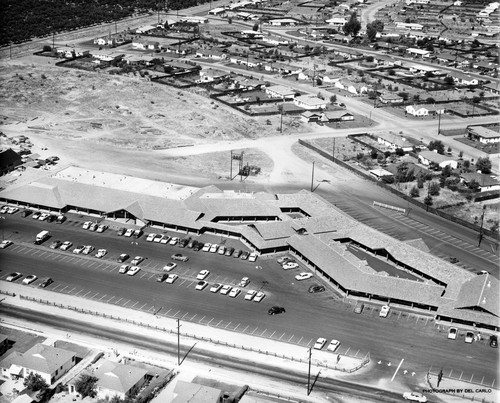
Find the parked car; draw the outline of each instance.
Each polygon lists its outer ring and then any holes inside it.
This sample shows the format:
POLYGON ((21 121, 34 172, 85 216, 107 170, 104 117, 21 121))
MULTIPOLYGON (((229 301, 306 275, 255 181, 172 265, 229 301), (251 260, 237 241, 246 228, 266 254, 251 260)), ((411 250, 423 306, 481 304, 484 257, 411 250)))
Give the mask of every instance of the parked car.
POLYGON ((380 317, 387 317, 389 313, 390 309, 391 308, 387 305, 383 305, 379 314, 380 317))
POLYGON ((190 249, 192 249, 194 246, 196 242, 196 241, 192 239, 187 243, 186 247, 190 249))
POLYGON ((57 224, 61 224, 65 222, 67 218, 65 215, 61 214, 57 216, 56 221, 57 224))
POLYGON ((219 292, 222 287, 222 284, 217 283, 213 284, 209 291, 215 293, 219 292))
POLYGON ((224 255, 226 250, 226 247, 223 245, 221 245, 218 250, 217 253, 221 255, 224 255))
POLYGON ((249 278, 247 277, 243 277, 240 281, 239 286, 244 287, 246 287, 250 282, 249 278))
POLYGON ((33 211, 28 209, 25 209, 27 210, 23 210, 21 213, 22 218, 23 217, 27 217, 33 213, 33 211))
POLYGON ((52 278, 49 277, 49 278, 44 279, 39 285, 39 287, 45 288, 54 282, 52 278))
POLYGON ((159 234, 154 238, 153 242, 158 243, 160 243, 164 237, 164 234, 159 234))
POLYGON ((37 220, 38 220, 41 214, 41 212, 37 211, 33 213, 31 217, 32 219, 37 220))
POLYGON ((250 262, 254 262, 256 261, 258 256, 257 253, 253 252, 249 254, 248 259, 250 262))
POLYGON ((147 242, 153 242, 153 241, 156 236, 156 234, 155 233, 152 233, 148 234, 148 235, 146 239, 147 242))
POLYGON ((161 244, 168 244, 171 238, 169 235, 165 234, 163 234, 163 236, 161 240, 160 241, 161 244))
POLYGON ((314 349, 321 350, 323 348, 327 341, 325 338, 318 338, 313 347, 314 349))
POLYGON ((247 251, 243 251, 240 256, 240 259, 243 260, 247 260, 249 256, 249 252, 247 251))
POLYGON ((178 275, 176 274, 171 274, 173 273, 169 274, 167 280, 166 278, 166 283, 173 284, 178 277, 178 275))
POLYGON ((253 299, 254 302, 261 302, 265 297, 265 293, 261 291, 257 292, 257 293, 253 299))
POLYGON ((132 237, 132 236, 134 233, 134 229, 127 229, 124 234, 125 237, 132 237))
POLYGON ((288 256, 285 256, 278 258, 277 261, 280 265, 282 265, 287 262, 289 261, 293 261, 293 259, 288 256))
POLYGON ((333 339, 330 343, 327 348, 327 351, 335 352, 339 347, 340 346, 340 342, 338 340, 333 339))
POLYGON ((198 273, 198 274, 196 278, 199 280, 203 280, 207 278, 210 273, 208 270, 204 269, 198 273))
POLYGON ((274 306, 268 310, 268 315, 274 315, 279 314, 287 312, 286 311, 284 307, 274 306))
POLYGON ((325 291, 325 287, 321 285, 313 285, 309 287, 309 293, 316 293, 323 292, 325 291))
POLYGON ((179 238, 174 236, 174 237, 171 238, 169 242, 170 245, 175 245, 179 242, 179 238))
POLYGON ((188 244, 190 242, 190 238, 188 237, 189 238, 184 238, 179 241, 179 245, 178 246, 182 248, 185 248, 188 244))
POLYGON ((91 221, 87 221, 83 223, 82 228, 86 230, 88 230, 92 224, 92 222, 91 221))
POLYGON ((68 241, 64 241, 60 247, 61 250, 67 250, 73 245, 72 242, 68 241))
POLYGON ((195 288, 197 290, 203 290, 208 284, 207 282, 202 280, 198 282, 195 288))
POLYGON ((239 258, 241 256, 242 252, 241 250, 237 249, 236 249, 233 254, 232 257, 235 258, 239 258))
POLYGON ((96 231, 98 229, 99 225, 98 223, 92 223, 88 229, 91 231, 96 231))
POLYGON ((403 397, 405 400, 416 401, 421 403, 425 403, 427 402, 427 398, 423 395, 421 393, 415 392, 405 392, 403 393, 403 397))
POLYGON ((76 254, 81 254, 85 248, 86 247, 82 245, 80 246, 79 246, 75 248, 74 247, 73 253, 76 254))
POLYGON ((50 223, 54 221, 56 221, 54 220, 58 217, 57 216, 50 214, 46 219, 46 221, 50 223))
POLYGON ((198 251, 202 249, 204 246, 204 244, 198 241, 195 241, 193 245, 193 249, 194 251, 198 251))
POLYGON ((133 265, 139 265, 143 260, 144 262, 144 257, 140 256, 135 256, 133 260, 130 262, 132 266, 133 265))
POLYGON ((225 256, 231 256, 233 253, 235 249, 232 247, 228 247, 230 248, 227 248, 225 252, 225 256))
POLYGON ((126 264, 124 264, 120 266, 119 271, 120 274, 124 274, 127 273, 131 266, 126 264))
POLYGON ((222 295, 226 295, 231 291, 232 287, 231 285, 223 285, 223 286, 220 291, 220 292, 222 295))
POLYGON ((168 277, 168 274, 165 273, 163 274, 158 275, 157 279, 156 280, 157 282, 161 282, 165 281, 168 277))
POLYGON ((177 265, 176 263, 171 262, 169 263, 163 267, 163 270, 168 272, 174 269, 177 265))
POLYGON ((107 250, 105 249, 99 249, 95 256, 95 257, 100 258, 104 257, 107 253, 107 250))
POLYGON ((83 254, 87 255, 93 252, 95 248, 93 246, 89 245, 87 245, 87 247, 86 245, 82 251, 82 255, 83 254))
POLYGON ((0 249, 4 249, 13 244, 13 241, 9 240, 3 240, 0 244, 0 249))
POLYGON ((62 244, 62 242, 58 240, 53 241, 50 245, 49 248, 54 249, 55 249, 59 248, 62 244))
POLYGON ((219 245, 217 244, 212 244, 210 247, 209 252, 212 253, 216 253, 219 247, 219 245))
POLYGON ((117 234, 118 236, 122 236, 126 233, 126 229, 122 227, 117 230, 117 234))
POLYGON ((470 331, 467 331, 466 334, 465 339, 465 343, 472 343, 474 339, 474 333, 470 331))
POLYGON ((3 214, 7 214, 9 207, 10 206, 4 205, 0 208, 0 213, 3 214))
POLYGON ((202 248, 202 251, 205 252, 209 252, 211 247, 211 243, 205 243, 202 248))
POLYGON ((130 256, 127 254, 124 253, 122 254, 117 258, 117 262, 122 263, 126 261, 130 256))
POLYGON ((456 340, 455 339, 457 338, 458 332, 457 328, 451 327, 449 330, 448 335, 448 339, 456 340))
POLYGON ((17 280, 22 277, 22 274, 18 272, 13 272, 7 276, 6 281, 11 282, 13 282, 17 280))
POLYGON ((298 281, 300 281, 308 279, 313 277, 313 274, 311 273, 306 272, 302 272, 294 277, 298 281))
POLYGON ((181 254, 173 254, 172 256, 171 254, 171 259, 185 262, 189 260, 190 259, 186 256, 181 254))
POLYGON ((229 293, 229 297, 236 298, 239 294, 241 291, 238 287, 234 287, 229 293))
POLYGON ((41 214, 38 218, 39 221, 45 221, 49 218, 50 214, 48 213, 41 213, 41 214))
POLYGON ((251 290, 247 291, 247 292, 244 298, 246 300, 252 301, 255 296, 256 296, 257 292, 256 290, 251 290))
POLYGON ((23 279, 22 283, 26 285, 30 284, 37 280, 38 277, 35 275, 32 274, 27 276, 23 279))
POLYGON ((290 261, 282 264, 282 268, 285 270, 287 270, 299 268, 299 264, 295 262, 290 261))
POLYGON ((135 229, 137 230, 134 230, 132 235, 133 237, 133 238, 137 239, 141 237, 143 233, 143 231, 139 229, 135 229))
POLYGON ((354 311, 354 313, 359 314, 361 314, 364 308, 364 304, 362 303, 358 303, 355 308, 354 311))
POLYGON ((108 226, 104 224, 100 224, 102 225, 99 225, 96 231, 99 233, 103 233, 107 228, 108 230, 108 226))
POLYGON ((134 276, 136 274, 140 271, 140 267, 138 266, 132 266, 127 272, 126 274, 130 276, 134 276))
POLYGON ((489 343, 490 347, 495 348, 499 347, 498 346, 497 336, 493 335, 491 335, 489 341, 489 343))
POLYGON ((14 214, 19 211, 19 208, 15 207, 11 207, 13 206, 9 207, 7 213, 10 214, 14 214))

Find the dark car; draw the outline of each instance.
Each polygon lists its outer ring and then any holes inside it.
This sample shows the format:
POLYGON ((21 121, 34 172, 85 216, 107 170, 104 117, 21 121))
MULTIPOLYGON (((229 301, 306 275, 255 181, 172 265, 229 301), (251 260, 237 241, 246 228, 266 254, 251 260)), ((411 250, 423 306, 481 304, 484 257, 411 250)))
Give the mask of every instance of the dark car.
POLYGON ((178 247, 185 248, 188 244, 190 242, 191 238, 183 238, 179 243, 178 247))
POLYGON ((235 249, 233 247, 229 247, 225 252, 225 256, 231 256, 233 253, 235 249))
POLYGON ((455 257, 450 257, 449 259, 450 263, 453 263, 454 264, 459 262, 459 259, 455 257))
POLYGON ((126 261, 130 256, 127 254, 122 254, 117 258, 117 262, 122 263, 126 261))
POLYGON ((194 246, 196 241, 192 239, 191 239, 186 246, 188 248, 192 249, 194 246))
POLYGON ((52 215, 49 215, 46 220, 46 221, 50 223, 51 222, 55 221, 57 217, 57 216, 50 214, 52 215))
POLYGON ((39 284, 40 287, 45 288, 54 282, 51 278, 48 278, 44 280, 39 284))
POLYGON ((125 234, 126 230, 126 229, 122 227, 121 229, 120 227, 117 231, 117 235, 119 236, 123 236, 125 234))
POLYGON ((23 217, 27 217, 33 213, 33 211, 28 209, 27 210, 23 210, 21 213, 22 218, 23 217))
POLYGON ((137 239, 140 238, 143 233, 143 231, 139 229, 138 229, 136 230, 135 230, 133 234, 133 238, 137 239))
POLYGON ((309 288, 309 293, 317 293, 325 291, 325 287, 321 285, 314 285, 309 288))
POLYGON ((61 224, 65 222, 67 218, 65 215, 59 214, 61 215, 58 215, 56 219, 56 223, 61 224))
POLYGON ((202 249, 204 244, 198 241, 194 241, 193 248, 194 251, 198 251, 202 249))
POLYGON ((268 310, 268 314, 270 315, 274 315, 279 314, 286 312, 284 307, 274 306, 268 310))
POLYGON ((161 274, 157 277, 156 281, 158 282, 162 282, 166 280, 167 279, 169 275, 166 272, 165 274, 161 274))
POLYGON ((497 340, 497 336, 493 335, 492 336, 491 334, 489 343, 490 347, 495 348, 499 347, 498 346, 497 340))
POLYGON ((243 251, 240 256, 240 259, 245 260, 247 260, 250 254, 249 252, 245 251, 243 251))
POLYGON ((238 249, 236 250, 235 250, 232 256, 234 258, 239 258, 241 256, 242 252, 242 251, 238 249))

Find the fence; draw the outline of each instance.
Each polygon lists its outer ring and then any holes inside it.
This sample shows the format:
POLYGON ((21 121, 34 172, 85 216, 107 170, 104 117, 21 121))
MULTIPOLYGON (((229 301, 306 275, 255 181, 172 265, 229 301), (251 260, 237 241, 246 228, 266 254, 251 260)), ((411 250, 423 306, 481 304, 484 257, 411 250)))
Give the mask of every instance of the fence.
MULTIPOLYGON (((491 400, 475 396, 473 388, 467 389, 445 388, 439 388, 439 389, 432 385, 430 377, 432 375, 437 378, 439 374, 431 374, 429 371, 426 376, 426 380, 429 387, 434 393, 442 393, 446 395, 458 397, 464 400, 476 401, 483 403, 495 403, 495 400, 491 400), (464 392, 470 393, 470 396, 465 395, 464 392)), ((486 389, 485 385, 479 383, 466 380, 462 380, 457 378, 444 377, 443 375, 443 380, 457 380, 476 385, 482 386, 481 390, 486 389)), ((493 386, 487 387, 488 389, 493 388, 493 386)))
POLYGON ((330 154, 307 142, 299 138, 298 143, 314 151, 325 158, 336 163, 361 177, 369 180, 373 182, 377 185, 394 194, 412 204, 426 210, 431 213, 468 228, 478 233, 481 233, 496 240, 500 240, 500 234, 484 228, 481 229, 479 226, 434 208, 430 207, 395 189, 365 172, 359 170, 344 162, 334 157, 330 154))
MULTIPOLYGON (((171 334, 177 334, 176 330, 166 328, 155 325, 113 315, 109 315, 101 312, 71 306, 23 295, 19 295, 20 298, 42 304, 49 305, 63 309, 71 310, 76 312, 98 316, 110 319, 129 323, 146 328, 170 333, 171 334)), ((188 337, 196 340, 208 342, 223 346, 230 347, 242 350, 288 360, 301 363, 307 363, 308 361, 291 356, 245 346, 234 343, 230 343, 207 337, 205 337, 189 333, 183 333, 178 333, 184 337, 188 337)), ((352 373, 358 370, 370 362, 369 352, 362 361, 358 365, 353 368, 348 369, 337 366, 331 366, 326 363, 319 362, 314 364, 316 366, 339 371, 348 373, 352 373)))
POLYGON ((403 214, 406 213, 406 209, 401 208, 378 202, 374 201, 372 205, 376 206, 389 209, 395 211, 402 212, 403 214))

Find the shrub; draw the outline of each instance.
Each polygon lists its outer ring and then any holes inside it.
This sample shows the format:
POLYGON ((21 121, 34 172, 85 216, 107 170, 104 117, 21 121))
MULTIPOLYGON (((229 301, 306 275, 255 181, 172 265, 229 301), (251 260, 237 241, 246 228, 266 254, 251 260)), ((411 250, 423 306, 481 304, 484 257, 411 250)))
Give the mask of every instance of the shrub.
POLYGON ((437 182, 432 182, 430 183, 429 184, 429 195, 434 196, 435 196, 439 195, 441 187, 439 183, 437 182))
POLYGON ((419 191, 417 187, 415 185, 410 191, 410 195, 412 198, 419 197, 419 191))

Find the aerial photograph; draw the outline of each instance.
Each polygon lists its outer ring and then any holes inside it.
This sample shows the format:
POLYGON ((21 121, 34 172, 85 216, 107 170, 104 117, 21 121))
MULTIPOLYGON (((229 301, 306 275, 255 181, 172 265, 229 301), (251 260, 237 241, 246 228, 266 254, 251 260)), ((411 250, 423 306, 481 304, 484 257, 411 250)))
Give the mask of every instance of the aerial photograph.
POLYGON ((467 402, 500 403, 500 87, 499 83, 500 1, 485 0, 1 0, 0 11, 0 403, 326 403, 467 402))

